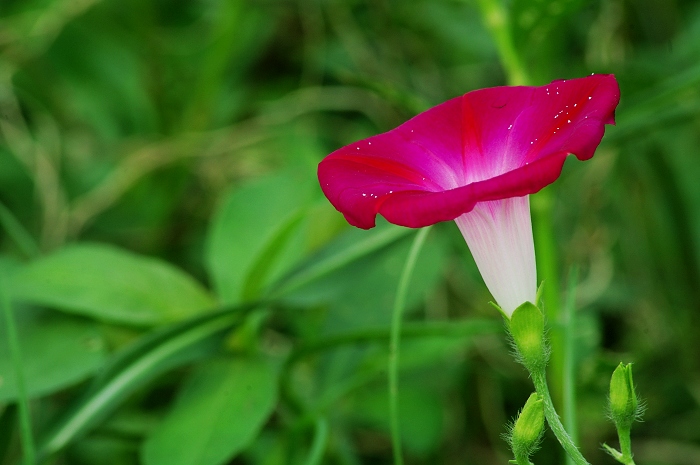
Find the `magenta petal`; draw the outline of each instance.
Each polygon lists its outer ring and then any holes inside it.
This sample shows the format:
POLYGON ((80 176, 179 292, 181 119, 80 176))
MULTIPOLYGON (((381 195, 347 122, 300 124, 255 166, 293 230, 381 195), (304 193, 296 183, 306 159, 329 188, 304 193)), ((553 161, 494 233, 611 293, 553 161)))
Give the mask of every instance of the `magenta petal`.
POLYGON ((583 161, 592 157, 603 135, 605 124, 614 124, 614 112, 619 100, 619 88, 613 75, 594 75, 584 78, 553 82, 542 87, 498 87, 474 91, 427 110, 393 130, 344 147, 327 156, 319 165, 318 174, 322 189, 333 205, 355 226, 366 229, 374 226, 377 212, 393 223, 411 227, 420 227, 455 218, 473 209, 477 202, 502 199, 534 193, 557 179, 567 155, 573 154, 583 161))

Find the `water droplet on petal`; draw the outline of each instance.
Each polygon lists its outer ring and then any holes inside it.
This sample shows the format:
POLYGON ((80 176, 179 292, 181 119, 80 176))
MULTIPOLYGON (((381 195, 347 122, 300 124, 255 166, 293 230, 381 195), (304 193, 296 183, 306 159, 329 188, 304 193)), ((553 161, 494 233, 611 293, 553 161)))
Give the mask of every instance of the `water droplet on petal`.
POLYGON ((511 125, 513 124, 509 125, 508 130, 512 129, 513 125, 511 125))
POLYGON ((567 119, 567 123, 571 123, 571 122, 570 118, 568 121, 567 119))
POLYGON ((588 100, 591 100, 593 98, 590 96, 589 95, 588 100))

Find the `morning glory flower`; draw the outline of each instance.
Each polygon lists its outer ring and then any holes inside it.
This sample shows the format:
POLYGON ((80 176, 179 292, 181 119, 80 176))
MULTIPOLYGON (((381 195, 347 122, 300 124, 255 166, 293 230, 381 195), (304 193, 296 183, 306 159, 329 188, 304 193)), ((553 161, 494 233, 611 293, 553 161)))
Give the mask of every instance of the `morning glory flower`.
POLYGON ((508 316, 524 301, 535 302, 537 282, 528 195, 536 192, 558 179, 567 156, 572 153, 580 160, 591 159, 603 136, 605 124, 614 124, 614 112, 619 100, 619 87, 613 75, 592 75, 584 78, 556 81, 541 87, 496 87, 473 91, 425 111, 391 131, 365 139, 336 150, 321 161, 318 168, 319 181, 325 195, 353 226, 365 229, 375 226, 376 215, 380 214, 393 224, 416 228, 454 219, 467 243, 487 286, 498 304, 508 316))

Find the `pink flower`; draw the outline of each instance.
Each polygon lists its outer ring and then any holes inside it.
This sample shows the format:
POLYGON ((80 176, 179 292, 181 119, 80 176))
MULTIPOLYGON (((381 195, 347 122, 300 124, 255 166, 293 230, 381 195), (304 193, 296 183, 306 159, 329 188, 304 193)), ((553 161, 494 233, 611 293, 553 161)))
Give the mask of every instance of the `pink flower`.
POLYGON ((592 157, 603 136, 605 124, 614 124, 614 111, 619 101, 619 88, 613 75, 593 75, 585 78, 559 81, 540 87, 497 87, 473 91, 425 111, 391 131, 356 142, 333 152, 319 164, 318 175, 323 192, 350 224, 365 229, 373 227, 378 213, 397 226, 420 227, 454 219, 465 238, 486 283, 497 302, 508 315, 524 301, 534 302, 537 285, 528 195, 538 191, 558 178, 567 155, 573 154, 582 161, 592 157))

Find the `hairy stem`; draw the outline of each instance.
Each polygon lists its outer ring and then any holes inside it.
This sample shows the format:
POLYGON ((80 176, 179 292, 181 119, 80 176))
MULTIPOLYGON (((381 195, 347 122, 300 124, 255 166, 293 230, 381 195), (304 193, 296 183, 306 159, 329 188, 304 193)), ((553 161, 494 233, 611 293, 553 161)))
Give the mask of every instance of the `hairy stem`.
POLYGON ((545 417, 552 431, 561 445, 576 465, 591 465, 583 456, 566 431, 553 405, 546 379, 545 369, 542 369, 531 373, 532 380, 536 390, 543 400, 544 405, 545 417))

